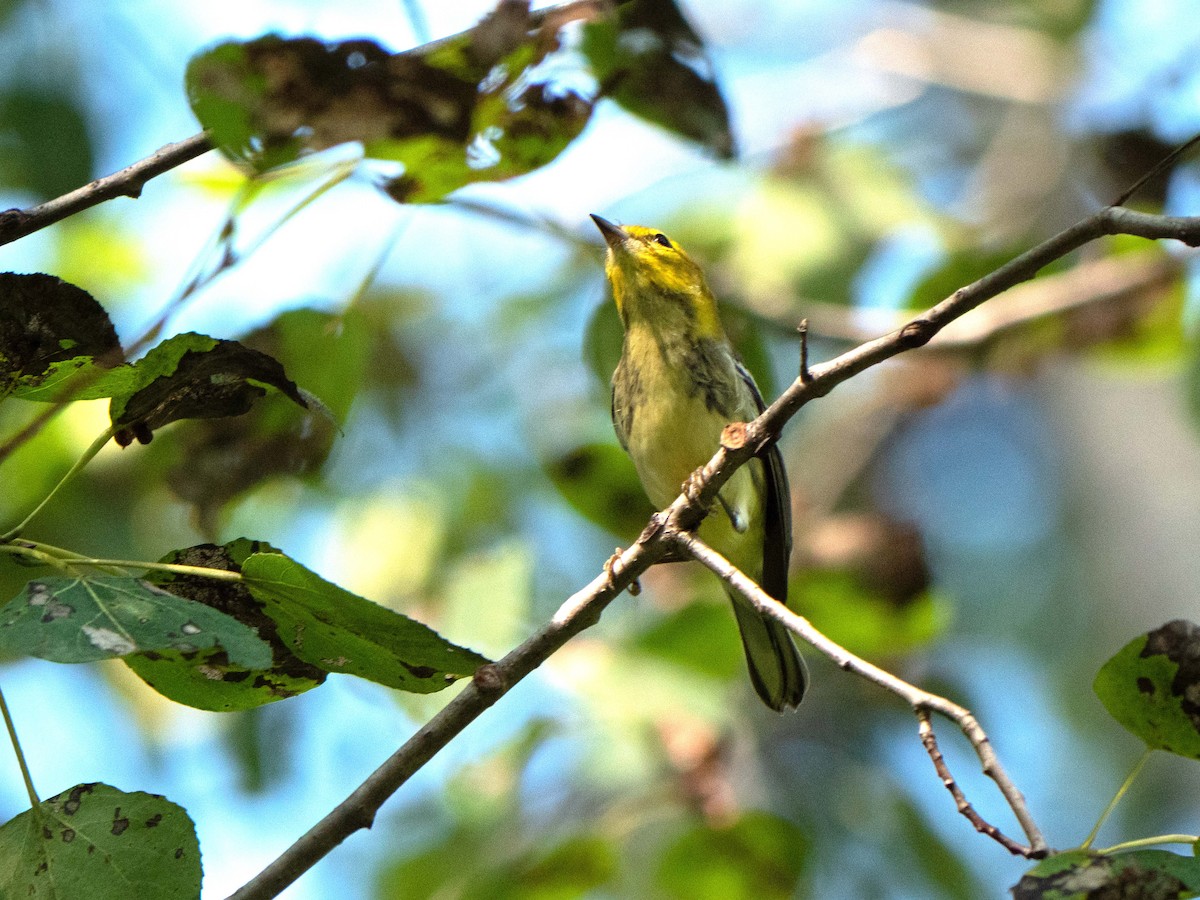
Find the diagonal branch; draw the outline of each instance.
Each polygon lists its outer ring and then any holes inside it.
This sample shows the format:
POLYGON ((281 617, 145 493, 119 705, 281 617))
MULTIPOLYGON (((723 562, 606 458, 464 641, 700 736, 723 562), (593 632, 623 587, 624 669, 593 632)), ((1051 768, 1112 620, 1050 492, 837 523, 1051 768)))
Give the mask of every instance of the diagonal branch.
POLYGON ((901 697, 912 707, 918 719, 919 733, 941 779, 954 798, 958 809, 977 830, 993 838, 1014 854, 1030 858, 1039 858, 1048 854, 1049 848, 1028 810, 1024 797, 1006 773, 987 736, 969 710, 947 699, 919 688, 855 655, 826 637, 806 620, 767 595, 755 582, 692 533, 665 530, 664 538, 707 567, 759 610, 782 624, 829 658, 842 669, 858 675, 901 697), (1028 845, 1020 844, 983 819, 966 799, 941 754, 932 728, 931 714, 935 712, 955 722, 971 744, 980 761, 984 773, 995 782, 1028 839, 1028 845))
MULTIPOLYGON (((1166 217, 1110 207, 1098 212, 960 290, 893 333, 864 344, 806 371, 756 421, 727 427, 719 450, 691 484, 696 488, 653 517, 633 547, 607 561, 603 573, 563 603, 551 622, 496 664, 481 668, 471 683, 375 771, 362 785, 264 870, 231 896, 230 900, 263 900, 274 897, 357 829, 370 827, 381 804, 463 729, 576 634, 595 623, 606 606, 652 565, 666 557, 695 525, 733 472, 776 438, 784 425, 802 406, 859 373, 905 351, 924 345, 949 323, 1016 284, 1032 279, 1041 268, 1104 235, 1125 234, 1152 239, 1175 239, 1191 246, 1200 246, 1200 217, 1166 217)), ((773 600, 770 612, 844 668, 855 671, 906 699, 918 715, 934 711, 956 722, 975 749, 984 770, 1005 796, 1030 844, 1023 847, 976 816, 934 751, 922 724, 921 737, 959 808, 975 825, 1014 852, 1036 858, 1049 850, 1021 795, 1000 764, 986 736, 969 711, 943 698, 929 694, 850 654, 773 600)), ((762 600, 765 595, 741 573, 736 573, 762 600)))
POLYGON ((57 198, 23 210, 11 209, 0 212, 0 245, 15 241, 70 216, 109 200, 122 196, 137 198, 149 180, 209 151, 213 146, 206 133, 201 133, 178 142, 166 145, 151 155, 113 174, 101 178, 57 198))

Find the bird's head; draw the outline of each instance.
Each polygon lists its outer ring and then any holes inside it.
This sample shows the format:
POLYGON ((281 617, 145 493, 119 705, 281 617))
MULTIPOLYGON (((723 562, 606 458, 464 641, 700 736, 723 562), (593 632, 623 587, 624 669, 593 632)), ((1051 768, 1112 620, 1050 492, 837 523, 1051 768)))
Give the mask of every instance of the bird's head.
POLYGON ((643 319, 660 322, 672 320, 680 316, 706 335, 719 335, 721 331, 714 298, 700 268, 678 244, 656 229, 637 225, 619 226, 593 213, 592 217, 608 245, 605 268, 619 312, 627 328, 632 320, 643 319))

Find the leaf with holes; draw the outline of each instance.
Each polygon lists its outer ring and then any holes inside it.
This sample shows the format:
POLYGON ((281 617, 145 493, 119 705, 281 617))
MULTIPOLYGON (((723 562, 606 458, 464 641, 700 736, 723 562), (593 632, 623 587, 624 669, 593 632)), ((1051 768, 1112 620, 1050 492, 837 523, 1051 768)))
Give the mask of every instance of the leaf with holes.
POLYGON ((125 390, 113 397, 109 411, 118 443, 125 447, 135 438, 144 443, 149 443, 154 430, 179 419, 236 416, 247 412, 255 401, 266 394, 266 387, 273 387, 303 408, 309 405, 295 384, 287 377, 281 364, 271 357, 234 341, 220 340, 194 333, 177 335, 155 347, 133 366, 134 378, 125 390))
POLYGON ((1042 861, 1022 877, 1012 889, 1013 900, 1053 900, 1059 898, 1161 898, 1165 900, 1200 896, 1200 860, 1161 850, 1146 850, 1110 855, 1100 855, 1077 850, 1054 855, 1042 861))
POLYGON ((106 312, 91 295, 76 286, 50 275, 0 273, 0 396, 9 394, 27 399, 54 400, 74 386, 79 386, 78 399, 90 399, 109 395, 98 382, 122 361, 123 353, 116 333, 106 312))
POLYGON ((1127 729, 1140 738, 1152 749, 1162 749, 1183 756, 1200 759, 1200 650, 1200 627, 1188 621, 1175 620, 1130 642, 1101 668, 1094 682, 1094 690, 1110 714, 1127 729))
POLYGON ((278 553, 255 553, 247 558, 242 567, 243 578, 252 595, 264 603, 265 612, 277 623, 279 636, 297 657, 328 671, 355 675, 393 688, 416 693, 431 693, 442 689, 458 679, 472 676, 478 667, 489 662, 486 657, 450 643, 427 626, 329 583, 290 558, 278 553))
MULTIPOLYGON (((229 711, 247 709, 297 695, 323 683, 327 672, 296 657, 279 636, 276 624, 264 611, 264 604, 252 596, 244 584, 185 574, 156 572, 148 579, 178 595, 230 616, 249 627, 270 645, 272 658, 268 666, 250 667, 232 662, 222 646, 196 651, 164 650, 126 656, 123 662, 157 692, 181 704, 212 711, 229 711)), ((203 544, 172 552, 160 562, 240 572, 243 561, 254 552, 277 552, 267 543, 241 538, 223 545, 203 544)))
POLYGON ((588 79, 576 54, 560 40, 560 31, 573 20, 595 18, 597 10, 582 4, 547 18, 544 27, 534 29, 527 3, 505 2, 473 30, 430 47, 394 54, 373 41, 360 39, 329 43, 308 37, 284 38, 273 34, 247 42, 226 42, 198 54, 189 62, 186 84, 193 111, 226 154, 259 172, 290 162, 306 154, 349 142, 362 143, 366 157, 404 163, 405 173, 384 183, 385 192, 400 202, 433 202, 465 184, 506 179, 534 170, 552 160, 583 130, 593 106, 574 86, 588 79))
POLYGON ((81 577, 48 577, 28 583, 24 591, 0 609, 0 652, 31 655, 57 662, 76 663, 124 656, 139 652, 173 650, 184 653, 221 646, 233 661, 249 668, 270 666, 270 647, 250 628, 222 612, 168 592, 141 579, 129 577, 81 577))
POLYGON ((122 900, 192 900, 199 896, 202 876, 200 850, 192 821, 183 808, 160 796, 141 792, 126 793, 103 783, 80 784, 40 803, 36 810, 27 810, 0 827, 0 897, 39 900, 86 900, 118 897, 122 900))

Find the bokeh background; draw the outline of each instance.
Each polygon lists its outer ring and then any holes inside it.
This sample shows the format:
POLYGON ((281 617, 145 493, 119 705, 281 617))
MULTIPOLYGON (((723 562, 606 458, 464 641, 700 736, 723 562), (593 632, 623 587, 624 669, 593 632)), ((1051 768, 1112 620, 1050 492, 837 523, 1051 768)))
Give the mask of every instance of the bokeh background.
MULTIPOLYGON (((246 445, 268 418, 173 424, 146 447, 108 448, 37 522, 36 538, 98 556, 154 560, 172 548, 244 535, 267 540, 344 587, 428 622, 453 641, 498 656, 520 641, 636 534, 648 511, 610 432, 607 385, 617 335, 588 213, 660 227, 704 261, 742 351, 770 396, 797 374, 796 323, 808 316, 817 360, 895 327, 899 309, 923 307, 1114 199, 1174 146, 1200 131, 1200 20, 1188 2, 936 2, 687 0, 682 7, 701 36, 729 107, 738 156, 726 162, 603 101, 583 134, 551 166, 507 183, 467 187, 439 206, 400 206, 361 169, 278 226, 280 217, 331 175, 337 152, 267 189, 237 217, 245 261, 175 306, 181 286, 203 267, 244 176, 215 152, 151 182, 138 202, 120 198, 0 250, 3 270, 55 273, 95 294, 130 343, 169 310, 166 332, 193 330, 273 347, 295 380, 348 417, 309 454, 246 445)), ((1191 252, 1117 238, 1084 248, 1029 287, 991 302, 940 344, 868 372, 802 412, 783 435, 797 523, 793 597, 817 627, 857 652, 974 709, 1054 847, 1078 844, 1141 752, 1091 694, 1094 671, 1127 640, 1172 618, 1196 618, 1200 585, 1200 411, 1191 252)), ((814 687, 799 712, 776 717, 753 699, 723 595, 706 572, 669 565, 490 711, 386 805, 373 830, 356 834, 284 896, 293 897, 1000 897, 1028 865, 972 831, 937 780, 904 705, 808 653, 814 687)), ((192 814, 204 854, 206 899, 233 891, 322 816, 455 692, 415 698, 335 675, 319 690, 245 714, 204 714, 162 700, 120 664, 74 667, 7 659, 0 677, 42 796, 88 780, 165 794, 192 814)), ((471 27, 489 3, 261 1, 204 4, 7 0, 0 7, 0 205, 21 207, 55 196, 197 131, 182 85, 188 57, 217 40, 279 34, 371 38, 398 50, 471 27)), ((15 522, 107 424, 104 402, 76 404, 3 465, 0 509, 15 522)), ((1196 829, 1196 764, 1155 757, 1098 842, 1196 829)), ((1197 168, 1184 159, 1134 197, 1147 210, 1200 215, 1197 168)), ((1017 831, 962 741, 942 725, 942 746, 976 809, 1008 832, 1017 831)), ((0 818, 27 804, 10 754, 0 782, 0 818)), ((3 438, 40 410, 12 400, 0 409, 3 438)), ((4 596, 15 596, 30 572, 0 560, 4 596)))

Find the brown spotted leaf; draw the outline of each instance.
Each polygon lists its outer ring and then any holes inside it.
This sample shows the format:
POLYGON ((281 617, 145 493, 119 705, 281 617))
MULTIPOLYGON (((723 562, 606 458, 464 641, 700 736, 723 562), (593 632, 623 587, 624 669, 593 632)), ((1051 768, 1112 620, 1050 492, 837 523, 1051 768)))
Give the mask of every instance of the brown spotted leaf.
MULTIPOLYGON (((232 660, 222 647, 185 651, 172 649, 125 656, 124 663, 159 693, 186 706, 213 711, 229 711, 247 709, 294 696, 322 684, 327 672, 296 657, 279 636, 276 624, 263 610, 264 604, 253 597, 243 584, 216 580, 198 575, 155 572, 151 580, 175 594, 228 615, 254 630, 270 647, 271 657, 267 665, 247 666, 232 660)), ((246 558, 255 552, 276 552, 268 544, 243 538, 222 545, 202 544, 170 553, 161 562, 238 572, 246 558)))
POLYGON ((119 897, 123 900, 194 900, 200 895, 201 857, 194 826, 184 809, 161 796, 140 792, 127 793, 102 783, 80 784, 40 803, 36 812, 27 810, 0 827, 0 897, 36 900, 93 900, 119 897))
POLYGON ((269 356, 235 341, 221 340, 194 333, 185 333, 173 337, 155 347, 133 365, 131 383, 113 397, 109 411, 119 444, 128 445, 135 438, 144 443, 149 443, 154 430, 179 419, 236 416, 247 412, 255 400, 265 395, 268 386, 276 389, 300 406, 307 408, 308 403, 295 384, 287 377, 281 364, 269 356))
POLYGON ((269 647, 251 629, 224 613, 167 591, 139 578, 114 576, 74 577, 53 576, 29 582, 19 595, 0 608, 0 653, 31 655, 56 662, 75 663, 127 656, 132 653, 174 650, 184 652, 219 647, 242 666, 268 666, 270 659, 269 647))
POLYGON ((1200 627, 1188 621, 1175 620, 1130 642, 1101 668, 1094 682, 1094 691, 1114 718, 1153 749, 1161 749, 1195 759, 1200 759, 1200 627))
POLYGON ((1024 875, 1012 889, 1013 900, 1065 900, 1071 898, 1093 900, 1180 900, 1197 896, 1200 891, 1200 860, 1161 850, 1146 850, 1110 855, 1101 855, 1077 850, 1054 855, 1044 860, 1024 875))

